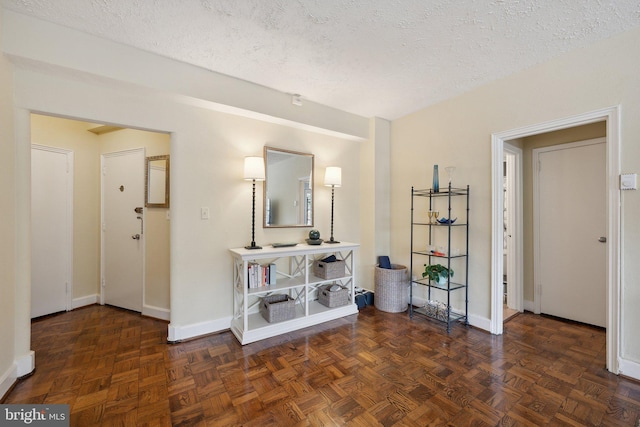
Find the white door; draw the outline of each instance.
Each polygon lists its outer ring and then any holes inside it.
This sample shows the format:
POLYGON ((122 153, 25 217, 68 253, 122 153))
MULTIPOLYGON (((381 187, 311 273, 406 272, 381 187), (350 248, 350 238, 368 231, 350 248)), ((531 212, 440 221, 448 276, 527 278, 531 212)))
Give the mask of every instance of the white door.
POLYGON ((143 257, 144 253, 143 214, 135 211, 138 207, 142 213, 144 204, 144 148, 102 155, 102 191, 103 203, 102 208, 103 216, 102 227, 103 269, 102 284, 103 288, 102 301, 107 304, 139 312, 142 312, 143 288, 143 257))
POLYGON ((73 153, 69 151, 34 145, 31 151, 31 227, 32 231, 31 242, 31 318, 71 309, 72 275, 72 256, 73 170, 73 153))
POLYGON ((539 243, 536 253, 539 261, 535 272, 540 298, 540 312, 601 327, 606 327, 606 245, 603 241, 606 237, 606 145, 603 138, 537 150, 538 165, 538 202, 536 207, 539 243))

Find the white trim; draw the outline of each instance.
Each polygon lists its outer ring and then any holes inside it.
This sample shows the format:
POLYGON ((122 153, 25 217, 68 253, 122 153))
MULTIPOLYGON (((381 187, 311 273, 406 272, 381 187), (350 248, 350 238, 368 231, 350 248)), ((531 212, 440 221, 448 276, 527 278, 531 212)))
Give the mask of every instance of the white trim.
POLYGON ((619 105, 544 123, 492 134, 492 250, 491 293, 492 297, 491 308, 491 333, 502 333, 502 310, 498 311, 496 307, 501 305, 502 271, 503 256, 502 209, 502 194, 502 163, 505 141, 533 135, 602 121, 606 121, 607 135, 607 262, 607 323, 606 332, 607 369, 615 374, 619 373, 620 335, 620 325, 622 313, 620 306, 620 272, 621 265, 620 248, 621 240, 620 217, 620 192, 618 188, 618 179, 620 172, 620 127, 621 109, 619 105))
POLYGON ((541 305, 542 283, 539 279, 540 275, 538 273, 541 271, 540 258, 540 196, 539 192, 540 168, 538 167, 540 159, 540 154, 543 153, 597 144, 606 143, 606 138, 596 138, 587 140, 560 144, 532 149, 532 173, 533 195, 532 215, 533 239, 533 269, 534 283, 534 290, 533 313, 538 314, 542 313, 541 305))
POLYGON ((640 363, 621 358, 619 361, 619 374, 638 380, 640 380, 640 363))
POLYGON ((169 323, 168 330, 168 336, 167 340, 170 342, 177 342, 196 337, 208 334, 229 330, 233 316, 229 316, 224 318, 183 326, 176 326, 169 323))
POLYGON ((496 134, 492 134, 492 229, 491 238, 492 242, 491 257, 492 261, 491 276, 491 296, 490 327, 489 331, 493 334, 499 335, 503 333, 503 271, 504 253, 503 249, 504 241, 504 217, 503 177, 504 145, 504 138, 499 138, 496 134))
POLYGON ((507 180, 510 189, 509 204, 507 211, 511 222, 510 226, 512 234, 512 238, 508 240, 509 249, 507 270, 508 284, 508 307, 516 310, 520 312, 524 311, 524 274, 523 270, 524 264, 524 237, 523 214, 523 153, 521 149, 505 142, 503 149, 508 165, 507 170, 508 176, 507 180))
POLYGON ((22 377, 29 374, 33 372, 35 368, 35 352, 31 349, 28 354, 22 357, 18 358, 15 362, 16 370, 16 374, 18 378, 22 377))
POLYGON ((170 310, 168 309, 154 306, 143 304, 142 315, 159 319, 169 321, 170 319, 170 310))
POLYGON ((523 307, 524 311, 534 312, 534 302, 530 300, 523 300, 523 307))
POLYGON ((12 364, 11 367, 0 376, 0 400, 5 397, 7 393, 16 381, 17 379, 17 368, 15 364, 12 364))
POLYGON ((72 302, 72 309, 75 309, 91 305, 96 304, 99 302, 99 294, 94 294, 92 295, 84 296, 82 297, 74 298, 72 302))
POLYGON ((63 250, 66 258, 66 269, 65 310, 69 311, 73 309, 73 265, 74 241, 73 237, 74 227, 74 176, 74 152, 63 148, 47 146, 39 144, 31 144, 31 149, 34 149, 53 153, 57 153, 65 156, 67 165, 66 188, 65 201, 66 199, 66 233, 65 240, 62 244, 61 250, 63 250))

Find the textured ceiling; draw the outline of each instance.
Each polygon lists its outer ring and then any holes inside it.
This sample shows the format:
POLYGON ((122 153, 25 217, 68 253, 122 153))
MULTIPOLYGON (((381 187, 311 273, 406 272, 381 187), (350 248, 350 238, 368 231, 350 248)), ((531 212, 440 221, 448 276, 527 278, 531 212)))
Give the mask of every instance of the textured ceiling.
POLYGON ((33 16, 288 93, 302 94, 302 98, 368 117, 397 118, 489 82, 548 60, 562 53, 640 26, 640 0, 254 0, 0 0, 5 8, 33 16))

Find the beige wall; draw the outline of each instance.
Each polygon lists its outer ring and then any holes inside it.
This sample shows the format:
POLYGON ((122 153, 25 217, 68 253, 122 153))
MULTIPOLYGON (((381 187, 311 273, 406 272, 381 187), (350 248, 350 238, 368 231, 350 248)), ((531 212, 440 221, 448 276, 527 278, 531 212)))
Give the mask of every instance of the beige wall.
MULTIPOLYGON (((15 287, 16 257, 15 210, 16 206, 15 193, 15 167, 14 132, 12 68, 4 56, 0 56, 0 192, 3 196, 3 201, 0 205, 0 267, 0 323, 0 341, 4 344, 0 345, 0 397, 6 392, 16 375, 14 368, 14 360, 19 355, 15 344, 16 332, 16 301, 15 287)), ((0 47, 2 44, 2 38, 0 34, 0 47)), ((2 9, 0 9, 0 18, 2 18, 2 9)))
MULTIPOLYGON (((392 123, 392 237, 392 256, 409 261, 409 226, 408 215, 410 199, 406 195, 412 185, 429 187, 432 164, 457 166, 455 182, 459 184, 471 183, 470 314, 481 320, 490 317, 491 237, 491 134, 577 115, 615 105, 621 105, 621 165, 623 171, 637 172, 640 168, 640 121, 634 119, 640 115, 640 83, 636 71, 640 66, 640 56, 636 54, 640 40, 640 30, 634 30, 543 64, 407 116, 392 123)), ((640 363, 640 339, 636 332, 640 319, 640 287, 636 285, 640 276, 640 265, 636 261, 640 254, 640 196, 637 191, 622 192, 621 355, 627 360, 640 363)))
POLYGON ((533 170, 532 165, 533 149, 597 138, 606 136, 606 122, 601 122, 523 138, 514 144, 523 150, 523 253, 524 263, 523 270, 524 300, 533 302, 534 298, 533 245, 533 170))
MULTIPOLYGON (((170 138, 169 134, 127 129, 97 135, 87 130, 99 126, 91 123, 48 116, 31 114, 31 141, 36 144, 68 149, 74 152, 74 178, 73 273, 74 299, 99 295, 100 273, 100 154, 141 147, 145 148, 146 156, 165 154, 169 153, 170 138)), ((169 281, 170 276, 169 255, 169 220, 167 220, 167 208, 149 208, 145 212, 146 228, 145 286, 144 305, 169 310, 169 281)))

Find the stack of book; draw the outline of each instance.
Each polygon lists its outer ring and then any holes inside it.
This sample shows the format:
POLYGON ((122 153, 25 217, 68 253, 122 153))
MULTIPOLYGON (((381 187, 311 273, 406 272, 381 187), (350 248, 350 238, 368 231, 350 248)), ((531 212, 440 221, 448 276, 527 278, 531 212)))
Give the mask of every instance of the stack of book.
POLYGON ((255 288, 267 286, 276 284, 276 266, 274 263, 262 265, 256 262, 251 262, 248 266, 248 288, 255 288))

